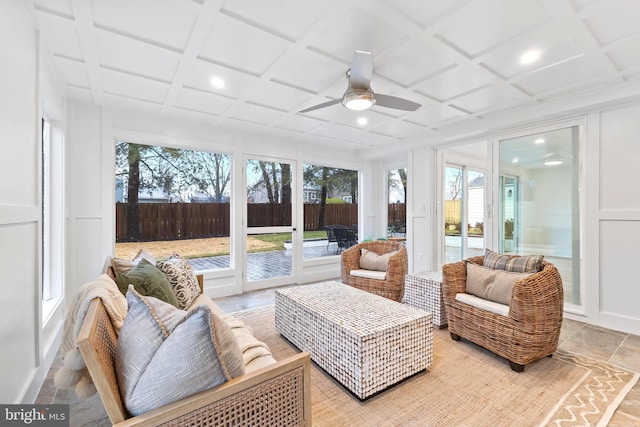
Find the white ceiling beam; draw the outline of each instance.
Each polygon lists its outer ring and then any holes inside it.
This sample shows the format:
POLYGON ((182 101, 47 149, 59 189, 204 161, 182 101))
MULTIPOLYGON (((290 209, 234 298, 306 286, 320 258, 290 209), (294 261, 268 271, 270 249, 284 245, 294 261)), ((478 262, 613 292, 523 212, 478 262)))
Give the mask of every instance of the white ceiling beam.
POLYGON ((100 63, 98 55, 99 50, 94 26, 93 11, 92 3, 85 0, 71 0, 80 45, 82 50, 94 101, 96 105, 104 106, 104 92, 100 70, 100 63))
POLYGON ((559 22, 566 27, 566 31, 571 34, 578 41, 585 52, 602 71, 607 81, 611 84, 621 83, 624 79, 620 75, 618 71, 609 59, 594 36, 577 14, 571 5, 568 0, 541 0, 547 11, 559 22))
POLYGON ((189 37, 184 51, 181 56, 178 67, 175 73, 160 113, 162 117, 167 117, 180 93, 189 74, 194 67, 197 59, 198 54, 205 43, 210 32, 214 25, 223 2, 222 0, 206 0, 200 10, 192 31, 189 37))

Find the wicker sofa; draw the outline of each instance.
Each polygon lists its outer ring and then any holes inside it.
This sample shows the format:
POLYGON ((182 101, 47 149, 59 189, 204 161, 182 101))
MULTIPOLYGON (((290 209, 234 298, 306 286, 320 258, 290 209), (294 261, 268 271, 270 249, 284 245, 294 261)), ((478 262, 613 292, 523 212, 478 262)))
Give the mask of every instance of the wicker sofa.
POLYGON ((354 245, 342 252, 341 257, 341 280, 345 284, 400 302, 404 294, 404 278, 408 271, 408 258, 406 248, 400 242, 386 241, 369 241, 354 245), (394 255, 390 256, 385 271, 368 271, 360 265, 362 248, 382 255, 397 251, 394 255))
POLYGON ((557 347, 563 315, 563 289, 560 274, 554 265, 543 261, 541 271, 517 280, 513 286, 511 300, 506 315, 497 314, 460 301, 456 299, 456 294, 467 294, 467 263, 482 265, 485 257, 479 256, 443 266, 443 297, 447 314, 448 326, 452 339, 458 340, 462 337, 483 347, 508 360, 512 369, 517 372, 522 372, 527 364, 537 359, 552 355, 557 347))
MULTIPOLYGON (((292 426, 311 425, 310 376, 310 354, 303 352, 280 361, 261 362, 255 369, 249 369, 242 375, 213 388, 190 396, 134 417, 128 414, 118 387, 115 360, 118 336, 101 299, 95 298, 91 303, 77 339, 78 347, 112 424, 119 426, 142 425, 200 426, 235 425, 287 425, 292 426)), ((198 298, 198 304, 205 304, 218 313, 223 313, 209 297, 202 293, 198 298)), ((202 276, 198 280, 202 291, 202 276)))

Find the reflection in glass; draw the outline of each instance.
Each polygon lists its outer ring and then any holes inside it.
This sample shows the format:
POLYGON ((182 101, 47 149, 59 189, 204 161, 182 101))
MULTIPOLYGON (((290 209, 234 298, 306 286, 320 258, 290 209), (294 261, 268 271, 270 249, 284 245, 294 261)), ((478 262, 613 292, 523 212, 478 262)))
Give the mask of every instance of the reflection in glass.
POLYGON ((500 209, 500 249, 506 253, 521 254, 543 254, 546 260, 556 265, 562 277, 565 291, 565 301, 578 305, 582 304, 580 281, 580 232, 578 140, 578 127, 573 127, 500 141, 500 187, 499 191, 500 209))

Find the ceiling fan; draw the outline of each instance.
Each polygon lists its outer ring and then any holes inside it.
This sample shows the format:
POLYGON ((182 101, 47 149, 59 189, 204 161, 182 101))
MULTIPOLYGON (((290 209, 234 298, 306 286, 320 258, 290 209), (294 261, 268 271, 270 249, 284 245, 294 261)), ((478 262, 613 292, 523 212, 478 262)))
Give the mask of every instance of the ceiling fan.
POLYGON ((373 73, 372 53, 368 52, 360 51, 355 50, 353 57, 351 67, 346 73, 348 81, 348 88, 340 99, 333 100, 316 105, 300 111, 300 113, 304 113, 323 108, 340 103, 347 108, 358 111, 367 109, 375 105, 396 109, 410 111, 416 111, 421 105, 409 100, 389 95, 375 94, 371 88, 370 83, 373 73))

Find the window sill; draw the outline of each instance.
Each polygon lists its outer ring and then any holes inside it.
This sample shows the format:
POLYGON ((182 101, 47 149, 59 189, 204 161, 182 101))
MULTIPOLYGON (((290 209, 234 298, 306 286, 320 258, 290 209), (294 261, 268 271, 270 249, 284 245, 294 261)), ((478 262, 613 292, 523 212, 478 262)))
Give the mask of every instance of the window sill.
POLYGON ((55 299, 45 300, 42 301, 42 320, 43 318, 42 324, 44 328, 51 318, 62 301, 62 298, 53 298, 55 299))

